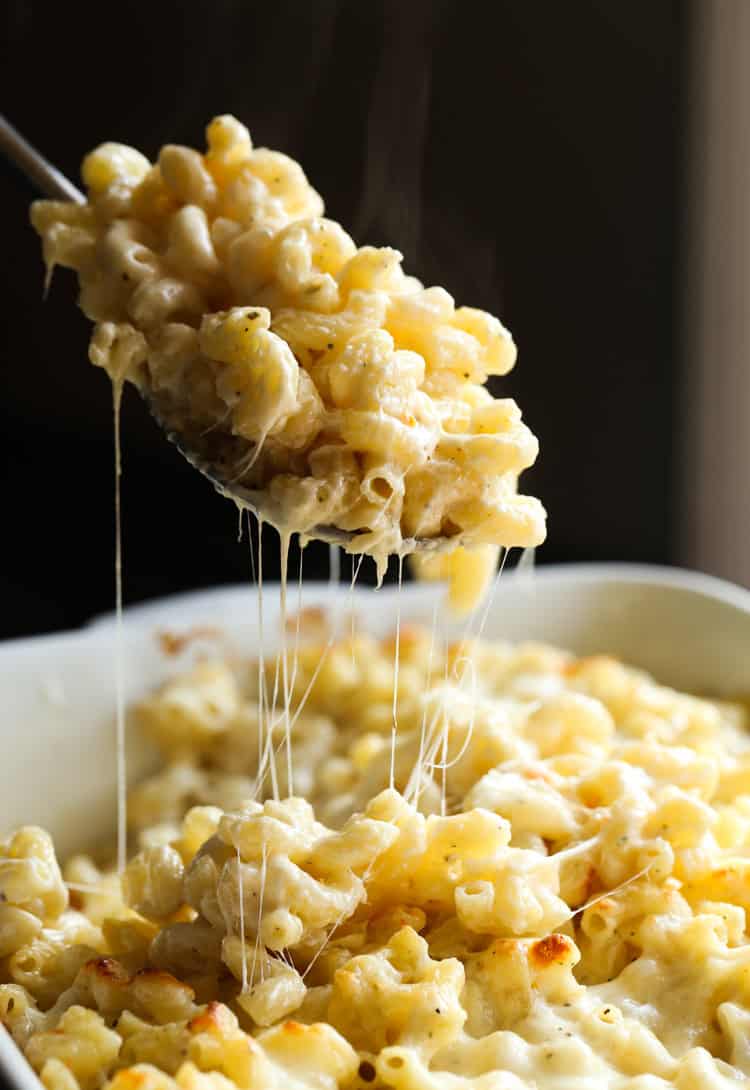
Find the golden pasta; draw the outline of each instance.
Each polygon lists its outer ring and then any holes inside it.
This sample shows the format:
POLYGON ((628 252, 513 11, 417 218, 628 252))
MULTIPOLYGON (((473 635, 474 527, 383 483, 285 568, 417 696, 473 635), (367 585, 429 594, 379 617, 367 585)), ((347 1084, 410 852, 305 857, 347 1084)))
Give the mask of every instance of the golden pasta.
POLYGON ((446 538, 463 548, 462 559, 425 566, 426 576, 453 579, 452 603, 464 609, 474 604, 501 547, 536 547, 545 536, 545 514, 538 500, 517 494, 518 475, 535 461, 538 445, 512 399, 495 400, 484 385, 489 376, 503 376, 514 366, 516 351, 510 334, 494 316, 456 303, 442 287, 425 287, 402 270, 400 253, 390 248, 358 247, 340 225, 323 217, 323 203, 296 162, 277 152, 253 147, 247 130, 236 119, 223 115, 207 126, 207 152, 168 144, 153 165, 135 149, 106 142, 85 158, 82 171, 89 198, 83 207, 48 200, 34 203, 31 220, 41 237, 48 276, 57 264, 78 272, 81 308, 94 323, 89 355, 118 385, 130 381, 147 393, 167 425, 184 436, 221 478, 266 494, 265 514, 281 529, 310 536, 321 528, 352 533, 351 551, 374 554, 382 572, 389 553, 412 553, 417 539, 446 538))
POLYGON ((307 797, 285 797, 285 711, 258 704, 262 689, 273 685, 275 664, 203 662, 143 699, 134 711, 141 729, 160 749, 163 767, 131 793, 129 811, 134 852, 120 882, 81 855, 59 868, 49 836, 37 828, 20 829, 0 844, 0 1018, 49 1090, 362 1090, 370 1085, 383 1090, 571 1090, 585 1085, 610 1090, 733 1090, 750 1078, 747 915, 750 830, 750 742, 745 709, 684 696, 607 657, 576 659, 554 648, 475 641, 435 648, 429 631, 402 626, 398 679, 394 676, 393 642, 356 634, 329 644, 302 641, 294 664, 289 712, 292 759, 307 797), (390 787, 388 767, 394 684, 398 725, 390 787))

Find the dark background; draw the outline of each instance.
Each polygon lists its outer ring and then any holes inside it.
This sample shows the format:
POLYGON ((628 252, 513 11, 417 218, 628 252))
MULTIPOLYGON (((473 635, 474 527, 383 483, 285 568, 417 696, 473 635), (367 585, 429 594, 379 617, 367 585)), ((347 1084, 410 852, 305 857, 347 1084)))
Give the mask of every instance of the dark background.
MULTIPOLYGON (((203 126, 215 113, 232 112, 248 124, 255 140, 300 158, 333 217, 351 227, 358 241, 397 246, 423 281, 443 284, 458 300, 495 311, 512 330, 521 351, 517 368, 498 388, 517 399, 543 447, 538 465, 522 479, 526 490, 541 496, 549 511, 549 539, 537 559, 672 561, 676 513, 670 494, 680 356, 677 326, 688 3, 677 0, 370 0, 278 0, 271 6, 247 0, 56 5, 44 0, 7 0, 2 8, 1 107, 18 127, 73 179, 83 154, 104 139, 134 144, 152 157, 164 141, 202 145, 203 126)), ((11 173, 0 177, 4 288, 0 388, 0 637, 69 627, 113 606, 113 460, 109 380, 87 363, 88 323, 76 309, 73 274, 59 272, 44 303, 39 247, 27 219, 28 189, 11 173)), ((237 543, 237 513, 165 443, 132 391, 125 398, 123 484, 125 601, 248 578, 248 549, 237 543)), ((327 574, 327 552, 317 545, 305 557, 306 574, 327 574)), ((265 573, 278 572, 278 550, 268 535, 265 573)))

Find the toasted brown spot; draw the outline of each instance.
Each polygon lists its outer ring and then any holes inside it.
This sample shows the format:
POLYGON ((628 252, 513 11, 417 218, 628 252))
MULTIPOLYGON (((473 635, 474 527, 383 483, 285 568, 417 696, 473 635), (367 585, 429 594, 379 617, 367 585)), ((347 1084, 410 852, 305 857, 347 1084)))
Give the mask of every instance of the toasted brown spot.
POLYGON ((303 1035, 306 1031, 307 1027, 295 1021, 286 1021, 283 1026, 283 1031, 293 1035, 303 1035))
POLYGON ((220 629, 212 626, 196 626, 184 633, 176 633, 165 630, 159 632, 157 636, 162 652, 169 656, 175 656, 181 653, 194 641, 204 639, 215 639, 221 635, 220 629))
POLYGON ((84 905, 83 897, 79 891, 73 890, 69 890, 69 904, 70 908, 80 911, 84 905))
POLYGON ((114 958, 105 957, 91 960, 84 964, 82 971, 103 980, 109 981, 111 985, 124 988, 133 984, 136 980, 154 983, 173 990, 178 989, 193 998, 194 990, 188 985, 180 981, 171 974, 162 970, 147 968, 139 970, 131 976, 123 965, 114 958))
POLYGON ((567 960, 571 945, 571 941, 561 934, 555 933, 533 943, 530 949, 530 957, 538 967, 545 967, 553 963, 567 960))
POLYGON ((217 1001, 210 1001, 205 1010, 189 1021, 187 1027, 190 1033, 216 1033, 226 1029, 232 1024, 231 1013, 225 1005, 217 1001))
POLYGON ((83 967, 83 971, 101 979, 106 979, 116 984, 124 986, 130 982, 131 978, 129 974, 122 964, 116 960, 107 957, 97 959, 93 959, 85 963, 83 967))

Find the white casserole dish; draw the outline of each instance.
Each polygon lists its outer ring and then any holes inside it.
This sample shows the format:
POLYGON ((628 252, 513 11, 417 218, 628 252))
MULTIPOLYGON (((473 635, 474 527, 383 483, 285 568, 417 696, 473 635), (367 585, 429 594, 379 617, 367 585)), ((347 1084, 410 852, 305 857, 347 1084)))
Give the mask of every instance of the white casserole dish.
MULTIPOLYGON (((608 652, 654 673, 660 681, 690 691, 726 697, 750 692, 750 592, 717 579, 675 569, 620 565, 577 565, 545 568, 534 574, 506 574, 499 582, 483 633, 488 639, 534 639, 558 644, 581 654, 608 652)), ((0 726, 0 834, 21 823, 37 823, 52 831, 60 856, 113 835, 115 822, 114 674, 115 624, 109 615, 80 631, 0 643, 0 683, 4 712, 0 726)), ((168 598, 127 611, 123 631, 123 659, 126 700, 130 701, 185 665, 196 650, 233 648, 252 655, 259 646, 255 591, 248 585, 168 598), (186 633, 197 626, 215 626, 222 634, 202 637, 181 655, 167 655, 159 643, 158 632, 186 633)), ((352 605, 371 631, 385 633, 395 626, 398 591, 394 588, 374 592, 310 584, 303 589, 302 603, 346 613, 352 605)), ((5 1033, 0 1033, 0 1077, 21 1090, 39 1090, 40 1084, 5 1033)), ((439 587, 410 585, 401 592, 401 620, 430 623, 439 587)), ((134 736, 129 737, 128 773, 132 781, 144 774, 154 755, 134 736)), ((277 640, 279 605, 274 586, 264 596, 266 648, 272 650, 277 640)), ((297 610, 297 591, 289 588, 289 612, 297 610)))

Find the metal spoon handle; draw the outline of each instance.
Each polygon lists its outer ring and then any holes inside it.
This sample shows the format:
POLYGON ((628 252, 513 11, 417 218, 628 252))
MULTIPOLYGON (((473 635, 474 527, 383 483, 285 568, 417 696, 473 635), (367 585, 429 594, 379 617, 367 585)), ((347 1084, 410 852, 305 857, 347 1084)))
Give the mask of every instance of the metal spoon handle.
POLYGON ((48 197, 55 199, 67 200, 80 204, 85 203, 85 197, 77 187, 62 173, 50 163, 30 144, 22 136, 7 120, 4 116, 0 114, 0 149, 8 160, 16 166, 32 183, 38 191, 48 197))

